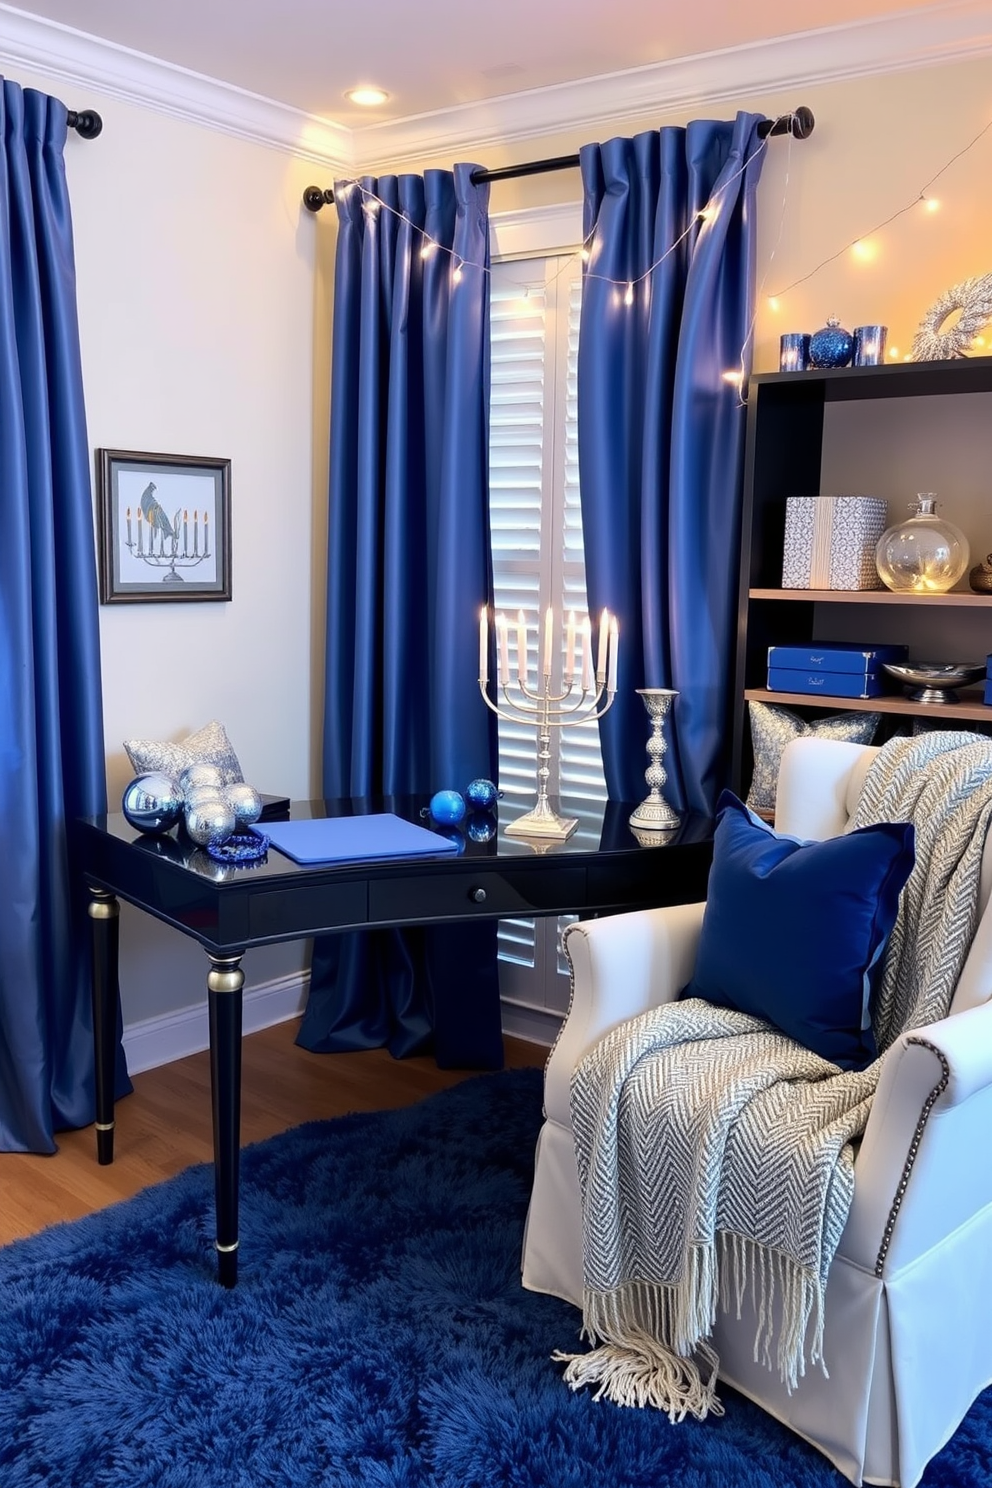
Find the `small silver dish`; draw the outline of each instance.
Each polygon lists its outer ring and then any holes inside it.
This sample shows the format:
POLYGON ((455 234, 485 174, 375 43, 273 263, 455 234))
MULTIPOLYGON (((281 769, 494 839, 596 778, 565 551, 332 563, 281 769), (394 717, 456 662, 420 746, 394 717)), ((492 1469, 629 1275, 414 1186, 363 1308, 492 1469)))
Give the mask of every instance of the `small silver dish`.
POLYGON ((935 664, 920 662, 883 663, 885 671, 898 680, 908 689, 909 700, 927 704, 952 704, 959 701, 955 689, 972 683, 985 676, 985 663, 978 664, 964 663, 935 664))

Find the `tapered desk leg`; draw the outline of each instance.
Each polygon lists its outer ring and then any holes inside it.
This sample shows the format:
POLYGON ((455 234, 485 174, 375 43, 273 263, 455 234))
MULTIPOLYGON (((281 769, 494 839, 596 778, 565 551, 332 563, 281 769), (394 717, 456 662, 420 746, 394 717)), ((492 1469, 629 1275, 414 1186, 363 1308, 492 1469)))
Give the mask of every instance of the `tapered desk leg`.
POLYGON ((88 908, 91 926, 92 984, 95 1079, 97 1156, 99 1165, 107 1165, 113 1162, 116 1009, 119 995, 119 903, 115 896, 106 890, 91 888, 91 898, 88 908))
POLYGON ((238 1221, 243 990, 244 974, 240 967, 241 955, 222 957, 210 955, 212 966, 207 978, 208 996, 216 1203, 216 1248, 218 1256, 218 1278, 223 1286, 233 1288, 237 1281, 238 1221))

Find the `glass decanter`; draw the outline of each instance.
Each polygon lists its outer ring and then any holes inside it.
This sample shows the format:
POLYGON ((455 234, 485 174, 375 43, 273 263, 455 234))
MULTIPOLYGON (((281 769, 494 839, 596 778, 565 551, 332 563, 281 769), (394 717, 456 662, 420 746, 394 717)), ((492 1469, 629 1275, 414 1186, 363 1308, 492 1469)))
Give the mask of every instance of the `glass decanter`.
POLYGON ((880 578, 889 590, 898 592, 943 593, 951 589, 968 569, 969 546, 964 534, 956 525, 936 515, 936 497, 934 493, 922 493, 917 496, 914 515, 907 520, 889 527, 882 535, 876 547, 876 564, 880 578))

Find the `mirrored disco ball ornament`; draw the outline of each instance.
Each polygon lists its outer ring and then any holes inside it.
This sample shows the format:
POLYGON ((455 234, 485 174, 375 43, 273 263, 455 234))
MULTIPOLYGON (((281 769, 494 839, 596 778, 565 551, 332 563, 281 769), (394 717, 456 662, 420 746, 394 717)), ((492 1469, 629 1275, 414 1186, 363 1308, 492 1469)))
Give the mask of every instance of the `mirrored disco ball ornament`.
POLYGON ((464 793, 465 802, 470 811, 486 811, 494 807, 500 795, 498 788, 492 781, 485 778, 477 778, 470 782, 464 793))
POLYGON ((453 790, 440 790, 433 795, 428 808, 430 816, 440 825, 457 826, 466 815, 466 802, 461 793, 453 790))
POLYGON ((201 800, 195 805, 187 805, 185 813, 185 826, 189 835, 200 847, 223 844, 233 833, 236 825, 235 811, 224 796, 218 794, 201 800))
POLYGON ((239 826, 249 826, 260 819, 262 809, 261 795, 248 783, 234 783, 225 787, 223 794, 234 811, 236 822, 239 826))
POLYGON ((183 796, 177 783, 163 773, 151 772, 139 776, 132 780, 125 790, 122 798, 122 810, 128 822, 138 831, 152 835, 160 834, 169 830, 179 819, 183 809, 183 796))
POLYGON ((199 762, 188 766, 183 770, 179 778, 179 784, 187 800, 192 790, 210 787, 216 792, 220 791, 224 784, 224 772, 217 766, 203 762, 199 762))

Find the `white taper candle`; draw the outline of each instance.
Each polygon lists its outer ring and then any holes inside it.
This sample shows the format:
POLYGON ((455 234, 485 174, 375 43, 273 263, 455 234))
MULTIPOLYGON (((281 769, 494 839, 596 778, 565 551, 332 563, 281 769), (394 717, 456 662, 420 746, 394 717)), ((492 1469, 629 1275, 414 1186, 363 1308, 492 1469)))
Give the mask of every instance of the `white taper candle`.
POLYGON ((563 685, 568 688, 573 683, 575 660, 576 622, 574 609, 569 612, 566 633, 566 654, 563 685))
POLYGON ((548 606, 545 616, 543 664, 543 676, 550 676, 552 666, 553 644, 553 617, 552 608, 548 606))
POLYGON ((588 615, 583 618, 582 625, 582 679, 581 684, 584 691, 590 692, 595 691, 592 658, 592 642, 591 621, 588 615))
POLYGON ((509 682, 508 628, 506 618, 501 612, 496 617, 496 626, 499 655, 499 681, 502 686, 506 686, 509 682))
POLYGON ((611 693, 616 691, 617 683, 618 649, 618 621, 614 616, 610 623, 609 640, 610 638, 608 676, 607 688, 611 693))
POLYGON ((609 610, 604 608, 600 620, 598 650, 596 670, 597 681, 601 681, 605 678, 607 659, 607 649, 609 630, 609 610))
POLYGON ((480 611, 479 632, 479 679, 482 684, 488 683, 488 612, 487 607, 483 606, 480 611))
POLYGON ((517 664, 518 680, 523 687, 527 681, 527 649, 526 630, 524 613, 522 609, 518 612, 517 633, 517 664))

